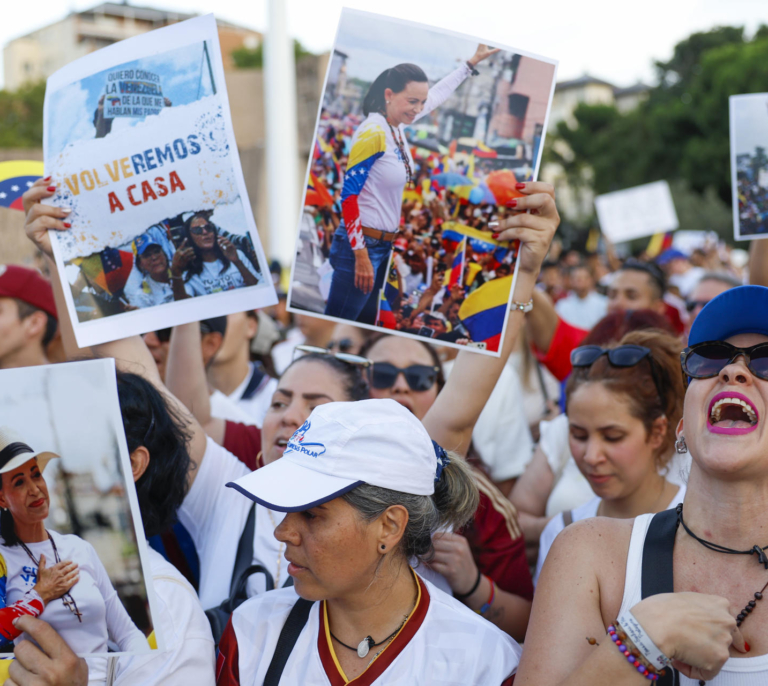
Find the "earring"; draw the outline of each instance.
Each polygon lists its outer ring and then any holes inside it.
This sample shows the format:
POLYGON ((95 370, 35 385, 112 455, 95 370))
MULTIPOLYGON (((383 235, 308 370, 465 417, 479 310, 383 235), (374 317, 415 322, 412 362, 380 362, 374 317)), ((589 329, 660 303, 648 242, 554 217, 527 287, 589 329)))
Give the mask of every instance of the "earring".
POLYGON ((381 550, 385 550, 386 549, 386 545, 385 544, 381 544, 381 550))
POLYGON ((682 434, 675 443, 675 449, 678 454, 683 454, 688 452, 688 448, 685 439, 682 434))
POLYGON ((388 100, 387 99, 386 104, 390 104, 390 101, 388 100))

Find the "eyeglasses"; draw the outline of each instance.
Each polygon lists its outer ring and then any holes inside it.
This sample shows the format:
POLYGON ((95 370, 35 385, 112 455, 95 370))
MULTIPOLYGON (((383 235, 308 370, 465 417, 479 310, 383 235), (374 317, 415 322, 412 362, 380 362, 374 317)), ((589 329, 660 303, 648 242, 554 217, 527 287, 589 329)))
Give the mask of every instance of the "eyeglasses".
POLYGON ((208 223, 198 226, 190 227, 190 233, 197 235, 201 235, 206 232, 211 233, 215 233, 215 229, 212 224, 208 223))
POLYGON ((373 363, 367 358, 357 355, 342 352, 338 352, 317 346, 303 345, 298 345, 294 350, 294 361, 298 357, 297 353, 301 353, 322 355, 333 357, 341 361, 349 364, 361 366, 368 369, 373 363))
POLYGON ((686 301, 686 309, 688 313, 692 312, 698 307, 702 308, 710 302, 709 300, 703 301, 701 300, 696 301, 686 301))
POLYGON ((699 379, 711 378, 716 376, 727 366, 735 361, 739 356, 743 356, 750 372, 755 376, 764 380, 768 380, 768 343, 760 343, 747 348, 740 348, 723 341, 710 341, 696 344, 685 349, 681 354, 681 363, 684 373, 689 377, 699 379))
POLYGON ((651 350, 644 346, 630 344, 608 349, 605 349, 595 345, 582 346, 575 349, 571 352, 571 363, 573 367, 578 368, 590 367, 603 355, 607 355, 609 363, 613 366, 623 368, 632 367, 640 363, 646 357, 649 361, 652 377, 659 397, 663 400, 664 396, 654 363, 651 350))
POLYGON ((414 365, 404 368, 399 368, 389 362, 373 362, 372 367, 372 374, 371 383, 374 388, 381 389, 391 388, 395 384, 400 373, 402 373, 410 389, 414 391, 427 391, 435 384, 440 370, 438 366, 420 365, 414 365))
POLYGON ((346 353, 350 350, 356 346, 353 340, 349 338, 344 338, 337 341, 332 341, 328 343, 328 350, 337 350, 342 353, 346 353))

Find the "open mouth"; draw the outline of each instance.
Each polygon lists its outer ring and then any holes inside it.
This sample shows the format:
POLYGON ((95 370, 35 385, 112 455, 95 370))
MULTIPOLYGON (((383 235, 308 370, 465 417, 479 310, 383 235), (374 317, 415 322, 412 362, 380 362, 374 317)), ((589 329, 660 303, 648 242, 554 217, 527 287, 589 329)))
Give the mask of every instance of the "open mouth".
POLYGON ((716 433, 739 434, 751 431, 757 427, 759 415, 753 403, 743 394, 723 392, 716 395, 710 404, 707 424, 710 431, 716 433))

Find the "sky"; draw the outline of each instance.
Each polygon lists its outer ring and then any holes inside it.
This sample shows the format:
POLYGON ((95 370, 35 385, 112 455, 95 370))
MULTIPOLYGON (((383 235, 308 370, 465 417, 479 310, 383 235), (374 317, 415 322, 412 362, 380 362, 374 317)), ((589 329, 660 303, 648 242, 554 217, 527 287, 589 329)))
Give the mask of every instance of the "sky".
POLYGON ((732 120, 735 126, 735 149, 736 155, 745 153, 754 154, 756 147, 761 146, 765 148, 768 137, 768 98, 763 94, 742 98, 738 98, 732 101, 732 120))
MULTIPOLYGON (((718 25, 742 25, 752 34, 762 21, 768 22, 765 0, 647 0, 641 3, 623 3, 612 0, 551 0, 537 3, 505 0, 482 2, 462 0, 389 0, 385 4, 363 0, 282 0, 287 9, 288 31, 310 50, 316 52, 327 51, 332 45, 342 5, 426 23, 484 38, 559 60, 558 80, 575 78, 588 73, 621 86, 631 85, 640 80, 653 83, 653 60, 666 60, 671 56, 674 45, 694 31, 706 30, 718 25)), ((9 1, 3 9, 3 20, 0 24, 0 44, 64 17, 71 10, 82 10, 98 4, 98 0, 35 0, 34 5, 9 1)), ((215 13, 221 18, 262 31, 267 28, 267 1, 263 0, 144 0, 134 3, 183 12, 215 13)))

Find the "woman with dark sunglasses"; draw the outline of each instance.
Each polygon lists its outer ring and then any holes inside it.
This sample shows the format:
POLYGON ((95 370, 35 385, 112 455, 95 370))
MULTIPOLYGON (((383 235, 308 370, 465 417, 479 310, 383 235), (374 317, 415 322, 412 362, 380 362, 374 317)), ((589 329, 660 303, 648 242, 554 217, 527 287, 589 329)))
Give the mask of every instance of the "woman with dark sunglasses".
POLYGON ((682 353, 682 373, 688 380, 682 417, 676 429, 676 449, 690 451, 692 462, 684 503, 672 510, 628 520, 597 518, 569 526, 556 540, 542 572, 525 649, 516 682, 517 686, 639 684, 650 662, 649 678, 671 660, 659 684, 747 686, 768 683, 768 623, 762 601, 766 590, 767 573, 765 514, 768 503, 768 434, 765 423, 768 400, 768 288, 742 285, 720 294, 704 307, 691 328, 688 348, 682 353), (617 627, 630 632, 629 641, 623 641, 617 627), (551 660, 552 646, 557 645, 558 660, 551 660), (644 668, 639 675, 636 660, 644 668))
POLYGON ((544 562, 557 535, 572 522, 596 516, 627 518, 674 507, 684 499, 685 487, 672 484, 661 473, 673 455, 676 427, 681 416, 684 389, 678 366, 679 340, 661 332, 637 331, 626 335, 616 347, 608 348, 592 345, 576 348, 571 355, 573 370, 566 386, 566 407, 569 429, 569 447, 578 468, 591 487, 595 497, 575 509, 557 514, 548 523, 541 534, 535 580, 539 578, 544 562))

